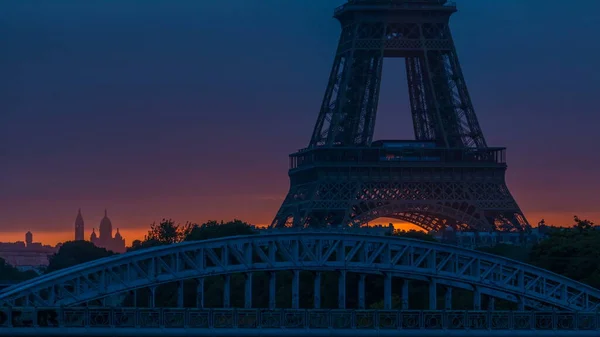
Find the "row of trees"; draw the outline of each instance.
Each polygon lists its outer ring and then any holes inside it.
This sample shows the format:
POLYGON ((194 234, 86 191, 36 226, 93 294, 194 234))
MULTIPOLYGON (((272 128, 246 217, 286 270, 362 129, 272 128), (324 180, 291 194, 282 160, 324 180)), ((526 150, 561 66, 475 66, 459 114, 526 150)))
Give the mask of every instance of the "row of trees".
POLYGON ((550 227, 546 238, 531 247, 522 247, 502 244, 481 250, 490 253, 521 261, 553 272, 600 289, 600 229, 591 221, 575 217, 573 227, 550 227))
MULTIPOLYGON (((552 228, 546 239, 531 247, 522 247, 502 244, 480 250, 490 253, 525 262, 554 272, 600 289, 600 231, 595 229, 592 222, 575 217, 575 225, 571 228, 552 228)), ((164 219, 160 222, 152 224, 144 240, 136 240, 128 250, 132 251, 181 242, 204 240, 230 236, 255 234, 256 230, 251 225, 240 220, 225 222, 210 221, 200 225, 188 223, 180 225, 169 219, 164 219)), ((45 272, 50 272, 112 255, 113 253, 84 241, 66 242, 57 253, 50 258, 50 264, 45 272)), ((222 304, 223 280, 219 275, 205 279, 205 305, 218 307, 222 304)), ((323 307, 337 307, 337 275, 332 272, 323 274, 322 283, 323 307)), ((268 274, 256 272, 253 276, 253 294, 255 306, 268 306, 268 274)), ((291 272, 278 272, 277 277, 277 305, 283 307, 291 305, 291 272)), ((367 277, 366 296, 368 304, 372 307, 382 307, 383 286, 382 279, 376 276, 367 277)), ((411 307, 416 309, 427 304, 427 284, 414 281, 411 284, 411 307)), ((177 286, 172 284, 160 285, 156 304, 163 306, 175 306, 177 286)), ((231 280, 232 290, 232 305, 243 306, 244 275, 233 275, 231 280)), ((308 305, 312 302, 312 277, 308 271, 300 274, 301 280, 301 304, 308 305)), ((7 265, 0 259, 0 279, 10 279, 19 281, 30 277, 7 265)), ((457 309, 468 309, 473 301, 470 293, 455 290, 453 298, 453 307, 457 309)), ((393 235, 431 241, 436 241, 431 235, 418 231, 396 231, 393 235)), ((195 281, 187 281, 184 286, 186 305, 195 305, 195 281)), ((349 274, 347 288, 353 290, 358 282, 357 276, 349 274)), ((350 307, 357 299, 349 289, 347 302, 350 307)), ((512 304, 496 302, 496 308, 512 309, 512 304)), ((148 297, 138 292, 138 305, 143 305, 148 297)), ((401 306, 399 294, 395 294, 393 304, 396 308, 401 306)), ((398 291, 401 286, 399 282, 392 287, 398 291)), ((134 297, 128 296, 124 302, 131 302, 134 297)), ((438 302, 442 303, 444 298, 439 298, 438 302)))
POLYGON ((23 281, 32 278, 36 277, 38 275, 33 271, 26 271, 22 272, 13 266, 7 263, 4 259, 0 258, 0 283, 14 283, 23 281))

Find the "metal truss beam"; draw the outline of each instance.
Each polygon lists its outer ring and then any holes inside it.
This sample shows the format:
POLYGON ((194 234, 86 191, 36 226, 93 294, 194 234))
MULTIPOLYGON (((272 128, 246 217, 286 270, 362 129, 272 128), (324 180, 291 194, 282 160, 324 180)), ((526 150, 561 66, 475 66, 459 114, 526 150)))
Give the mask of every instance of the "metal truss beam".
MULTIPOLYGON (((293 179, 289 192, 271 225, 272 228, 294 227, 357 226, 382 218, 394 218, 412 223, 428 231, 443 231, 448 225, 458 230, 469 229, 484 232, 497 230, 502 231, 521 231, 529 227, 518 205, 510 193, 503 179, 504 169, 491 170, 473 169, 473 176, 481 176, 480 181, 462 177, 459 170, 441 168, 435 172, 424 170, 420 173, 407 174, 403 172, 397 175, 388 174, 376 175, 357 174, 353 177, 330 173, 325 177, 302 184, 296 184, 293 179)), ((300 175, 304 172, 293 172, 289 176, 300 175)), ((375 172, 380 167, 372 167, 375 172)))
POLYGON ((414 6, 409 3, 403 3, 398 7, 390 6, 390 2, 380 3, 370 1, 359 4, 351 2, 337 9, 335 17, 340 21, 342 28, 336 55, 321 108, 309 147, 370 145, 373 137, 384 57, 405 57, 410 100, 416 139, 436 141, 440 146, 453 147, 472 147, 485 148, 487 145, 475 114, 458 59, 449 26, 449 18, 456 8, 434 3, 414 6))
POLYGON ((102 259, 45 275, 13 286, 0 293, 0 305, 27 306, 72 306, 98 299, 107 298, 134 290, 187 279, 200 279, 207 276, 241 274, 263 271, 335 271, 347 273, 386 275, 407 279, 431 281, 444 286, 467 289, 488 296, 524 304, 522 306, 537 309, 558 308, 577 311, 594 311, 600 308, 600 290, 536 267, 496 256, 448 245, 396 237, 367 235, 349 231, 273 230, 263 234, 184 243, 147 249, 102 259))

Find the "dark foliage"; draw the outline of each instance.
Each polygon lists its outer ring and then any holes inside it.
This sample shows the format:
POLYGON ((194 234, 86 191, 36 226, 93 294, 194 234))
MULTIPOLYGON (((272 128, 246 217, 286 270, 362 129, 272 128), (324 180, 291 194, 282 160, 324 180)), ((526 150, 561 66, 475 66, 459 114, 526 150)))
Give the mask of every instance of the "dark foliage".
POLYGON ((60 248, 59 251, 50 257, 48 266, 46 270, 46 273, 74 266, 79 264, 114 255, 113 251, 108 251, 104 248, 99 248, 92 243, 87 241, 72 241, 64 243, 60 248))
POLYGON ((408 238, 421 240, 426 241, 437 242, 437 240, 430 234, 422 231, 412 230, 412 229, 408 231, 402 230, 395 230, 392 235, 395 236, 404 237, 408 238))
POLYGON ((38 275, 33 271, 27 271, 23 272, 18 270, 17 268, 7 263, 4 259, 0 258, 0 282, 13 283, 19 282, 33 278, 38 275))
POLYGON ((588 220, 582 220, 574 216, 575 225, 571 228, 566 228, 550 233, 549 237, 532 248, 529 258, 532 264, 587 284, 600 289, 600 231, 594 227, 594 224, 588 220))

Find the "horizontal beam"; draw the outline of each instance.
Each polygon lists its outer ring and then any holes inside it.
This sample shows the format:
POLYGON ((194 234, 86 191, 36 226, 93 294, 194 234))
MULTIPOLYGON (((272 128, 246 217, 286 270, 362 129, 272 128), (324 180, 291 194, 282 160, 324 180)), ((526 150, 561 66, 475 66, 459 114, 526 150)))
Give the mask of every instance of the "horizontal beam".
POLYGON ((490 336, 492 331, 509 331, 528 333, 535 331, 538 336, 545 331, 563 332, 576 331, 580 332, 592 331, 598 336, 600 332, 600 313, 550 311, 550 312, 515 311, 403 310, 297 309, 226 309, 138 308, 8 308, 0 308, 0 336, 68 336, 74 336, 76 331, 82 336, 104 336, 105 334, 96 335, 101 330, 121 336, 149 336, 167 329, 174 332, 186 332, 190 335, 204 336, 206 332, 215 335, 227 335, 228 331, 240 331, 236 335, 254 335, 254 331, 286 331, 285 335, 295 336, 289 333, 295 329, 306 331, 340 331, 335 336, 354 335, 351 331, 361 331, 366 334, 376 331, 382 332, 386 330, 420 331, 439 330, 443 331, 472 330, 490 336))
MULTIPOLYGON (((245 337, 279 337, 284 335, 289 337, 310 336, 363 337, 375 336, 380 337, 388 336, 393 337, 399 336, 398 330, 360 329, 341 329, 337 330, 321 329, 259 329, 240 328, 236 329, 193 329, 189 328, 164 330, 160 329, 130 328, 117 329, 109 328, 88 328, 70 329, 60 328, 54 329, 42 328, 20 329, 10 328, 12 329, 0 329, 0 336, 21 337, 82 337, 114 337, 116 332, 121 337, 137 336, 150 337, 187 337, 191 336, 204 337, 224 337, 228 336, 245 337)), ((598 331, 559 331, 547 330, 543 331, 535 330, 490 330, 486 331, 476 330, 439 330, 419 330, 403 331, 401 336, 406 337, 478 337, 482 336, 491 337, 543 337, 547 336, 576 337, 598 337, 598 331)))

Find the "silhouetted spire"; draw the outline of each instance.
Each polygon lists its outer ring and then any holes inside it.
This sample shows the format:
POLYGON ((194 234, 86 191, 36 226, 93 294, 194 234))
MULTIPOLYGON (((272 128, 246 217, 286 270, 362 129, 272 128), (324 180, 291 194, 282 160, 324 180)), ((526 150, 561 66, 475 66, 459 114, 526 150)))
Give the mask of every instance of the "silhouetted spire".
POLYGON ((75 222, 75 240, 77 241, 81 240, 85 240, 84 235, 84 222, 81 211, 81 207, 80 209, 79 207, 75 222))

